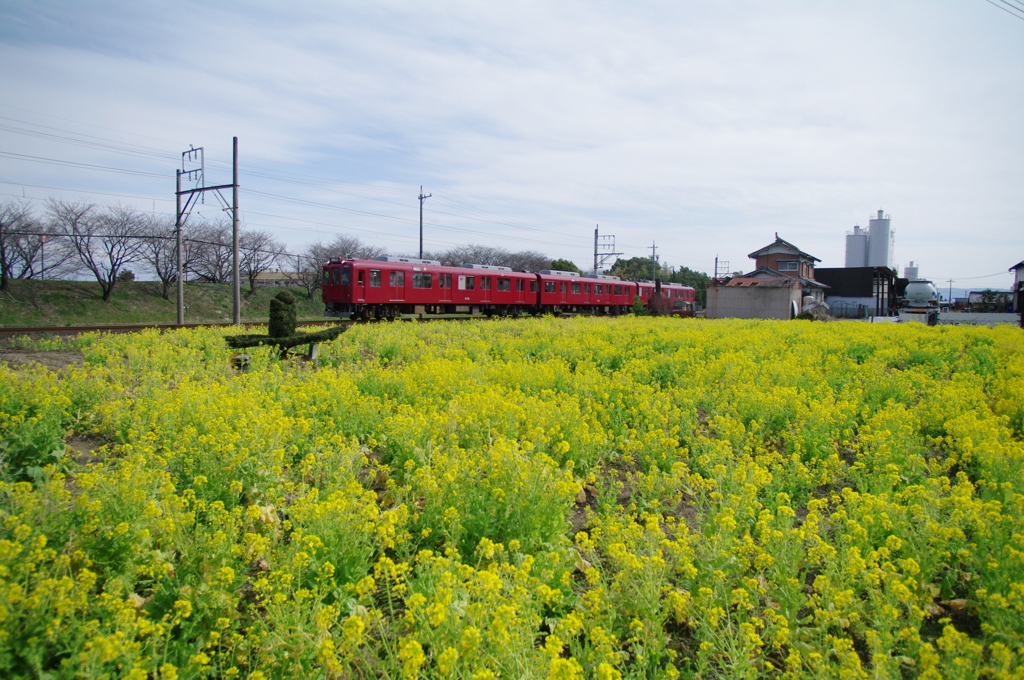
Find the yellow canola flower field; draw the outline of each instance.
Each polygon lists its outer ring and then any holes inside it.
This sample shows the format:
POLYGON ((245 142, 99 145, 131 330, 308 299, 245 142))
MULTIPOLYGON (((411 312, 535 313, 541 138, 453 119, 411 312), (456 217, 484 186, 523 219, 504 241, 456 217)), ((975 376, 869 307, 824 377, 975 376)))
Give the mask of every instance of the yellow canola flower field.
POLYGON ((270 349, 256 349, 246 371, 233 369, 221 329, 84 336, 69 342, 86 360, 61 370, 0 366, 0 678, 200 678, 515 678, 1024 678, 1024 333, 1017 329, 628 317, 358 325, 324 346, 315 362, 283 361, 270 349))

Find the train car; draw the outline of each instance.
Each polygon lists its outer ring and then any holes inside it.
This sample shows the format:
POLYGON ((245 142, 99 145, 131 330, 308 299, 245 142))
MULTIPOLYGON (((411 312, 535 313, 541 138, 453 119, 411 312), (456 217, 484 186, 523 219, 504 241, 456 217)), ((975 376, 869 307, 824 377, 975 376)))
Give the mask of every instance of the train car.
POLYGON ((541 311, 545 313, 564 314, 617 314, 624 313, 632 302, 632 284, 611 276, 585 277, 576 272, 553 270, 543 270, 537 273, 540 289, 538 304, 541 311))
POLYGON ((657 313, 666 315, 691 316, 695 313, 696 292, 694 288, 679 283, 663 282, 639 281, 637 285, 637 294, 643 304, 657 313), (660 299, 655 297, 655 293, 660 284, 660 299))
POLYGON ((636 291, 636 283, 631 281, 622 281, 618 276, 604 275, 592 277, 592 291, 591 302, 593 313, 615 315, 627 312, 633 301, 636 291))
POLYGON ((534 311, 537 303, 538 283, 536 274, 525 272, 515 272, 510 267, 478 264, 464 264, 456 269, 463 270, 456 274, 456 292, 462 299, 456 303, 453 313, 465 313, 508 316, 534 311))
POLYGON ((541 312, 558 314, 572 311, 575 307, 586 304, 587 300, 583 295, 580 283, 580 274, 576 272, 556 270, 540 270, 537 275, 539 290, 538 303, 541 312))

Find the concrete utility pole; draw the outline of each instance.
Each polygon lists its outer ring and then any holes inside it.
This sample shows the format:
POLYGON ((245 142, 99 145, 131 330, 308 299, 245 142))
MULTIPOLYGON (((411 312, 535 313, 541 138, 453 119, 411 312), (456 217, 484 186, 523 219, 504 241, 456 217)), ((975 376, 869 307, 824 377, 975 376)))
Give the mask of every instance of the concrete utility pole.
POLYGON ((232 229, 233 261, 232 265, 233 275, 233 322, 236 326, 240 325, 240 284, 239 261, 239 195, 238 172, 238 139, 236 135, 233 139, 233 176, 232 187, 233 191, 232 210, 232 229))
POLYGON ((184 300, 183 277, 183 249, 182 228, 183 224, 182 213, 182 203, 181 180, 182 170, 178 169, 176 173, 176 220, 175 227, 176 249, 176 301, 177 317, 176 322, 178 326, 184 326, 184 300))
POLYGON ((428 195, 423 195, 423 186, 421 185, 420 193, 418 197, 419 201, 419 258, 423 259, 423 204, 426 199, 432 197, 432 194, 428 195))
POLYGON ((205 160, 203 147, 191 149, 182 153, 182 169, 176 172, 176 199, 177 205, 175 229, 176 233, 177 285, 177 325, 184 325, 183 280, 183 257, 182 228, 197 198, 201 196, 207 191, 213 191, 224 207, 232 211, 233 282, 234 320, 235 325, 240 325, 240 288, 238 246, 239 242, 238 157, 238 138, 233 137, 233 184, 205 187, 205 160), (229 208, 219 190, 233 188, 233 201, 229 208), (196 188, 181 190, 181 179, 183 175, 189 180, 198 183, 196 188), (182 196, 186 197, 184 207, 182 203, 182 196), (186 168, 186 162, 191 164, 192 168, 186 168), (200 167, 194 167, 197 162, 200 167))
POLYGON ((652 281, 657 278, 657 266, 658 262, 656 254, 656 246, 655 242, 652 242, 652 281))

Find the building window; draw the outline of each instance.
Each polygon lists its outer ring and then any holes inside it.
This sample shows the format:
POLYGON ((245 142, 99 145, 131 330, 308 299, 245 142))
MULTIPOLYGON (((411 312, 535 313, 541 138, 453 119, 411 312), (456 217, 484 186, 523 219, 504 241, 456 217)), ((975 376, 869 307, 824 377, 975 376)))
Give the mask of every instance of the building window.
POLYGON ((778 266, 780 272, 793 271, 799 271, 799 261, 779 261, 778 266))

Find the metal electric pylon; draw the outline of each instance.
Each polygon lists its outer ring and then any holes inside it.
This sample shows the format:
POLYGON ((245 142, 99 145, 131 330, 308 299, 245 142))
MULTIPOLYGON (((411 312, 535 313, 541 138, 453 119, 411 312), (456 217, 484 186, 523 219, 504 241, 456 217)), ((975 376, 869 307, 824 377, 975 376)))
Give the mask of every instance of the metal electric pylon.
POLYGON ((208 191, 213 191, 225 210, 230 210, 232 214, 232 239, 233 321, 236 326, 240 324, 239 232, 238 137, 233 137, 233 179, 232 184, 205 187, 205 160, 203 147, 192 148, 182 153, 182 168, 176 171, 176 200, 177 204, 175 229, 176 239, 177 277, 177 325, 184 325, 183 251, 182 228, 190 213, 192 205, 208 191), (231 205, 227 203, 219 190, 232 188, 233 194, 231 205), (183 176, 190 182, 194 184, 194 188, 182 190, 181 185, 183 176), (185 205, 181 204, 185 196, 185 205))

